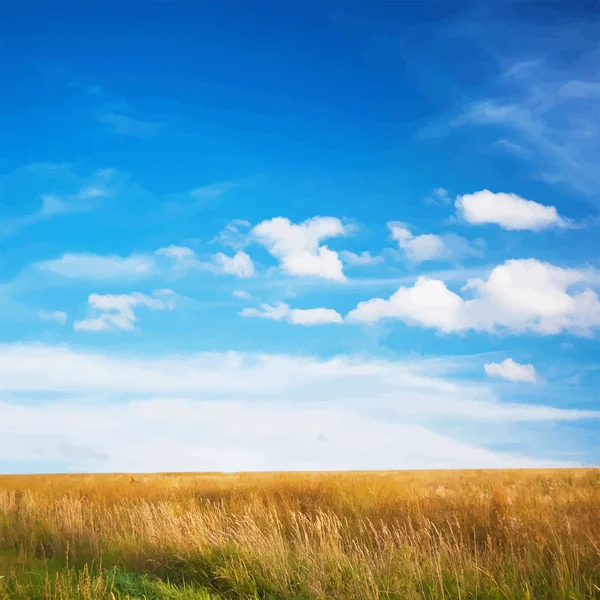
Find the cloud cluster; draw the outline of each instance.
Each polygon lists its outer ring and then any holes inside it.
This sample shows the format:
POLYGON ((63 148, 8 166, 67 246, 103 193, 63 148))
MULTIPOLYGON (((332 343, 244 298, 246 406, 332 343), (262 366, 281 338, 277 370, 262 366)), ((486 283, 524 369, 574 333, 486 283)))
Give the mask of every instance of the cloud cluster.
POLYGON ((339 219, 331 217, 314 217, 299 224, 293 224, 288 218, 278 217, 257 224, 252 230, 252 235, 255 240, 262 245, 276 258, 280 261, 281 269, 286 273, 293 275, 319 277, 336 281, 344 281, 346 278, 343 271, 343 265, 337 252, 320 243, 326 239, 342 236, 348 233, 349 228, 343 225, 339 219))
POLYGON ((420 276, 412 287, 402 287, 388 299, 376 298, 361 303, 346 316, 349 322, 373 323, 386 318, 400 319, 410 324, 434 328, 445 333, 473 330, 496 333, 506 330, 516 332, 530 331, 541 334, 555 334, 565 330, 580 335, 588 335, 592 329, 600 326, 600 302, 596 293, 589 288, 575 289, 584 285, 588 274, 583 271, 562 268, 532 259, 520 260, 510 260, 492 270, 487 280, 475 279, 469 280, 462 291, 474 293, 474 298, 465 298, 448 289, 444 282, 420 276))

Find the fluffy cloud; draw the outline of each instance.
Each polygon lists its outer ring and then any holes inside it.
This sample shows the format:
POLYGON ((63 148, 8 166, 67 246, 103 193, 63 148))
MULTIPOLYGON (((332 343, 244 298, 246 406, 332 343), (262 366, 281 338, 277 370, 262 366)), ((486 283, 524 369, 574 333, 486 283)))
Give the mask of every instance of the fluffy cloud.
POLYGON ((266 247, 269 252, 280 261, 281 269, 290 275, 319 277, 339 281, 345 281, 342 262, 337 252, 331 250, 325 245, 321 245, 322 241, 328 238, 343 236, 349 232, 349 228, 343 225, 339 219, 331 217, 315 217, 307 220, 300 224, 292 224, 288 218, 278 217, 270 220, 264 221, 253 228, 252 233, 254 239, 266 247))
POLYGON ((248 278, 254 276, 254 265, 249 255, 242 251, 238 251, 232 258, 222 253, 219 253, 214 256, 214 261, 221 268, 222 272, 235 275, 241 278, 248 278))
POLYGON ((156 310, 173 308, 174 293, 170 290, 157 290, 152 297, 136 292, 121 295, 101 294, 94 293, 89 296, 88 300, 90 308, 100 315, 75 322, 73 327, 77 331, 87 331, 94 332, 110 330, 133 330, 136 319, 134 309, 141 306, 156 310))
POLYGON ((487 224, 496 224, 508 230, 527 230, 538 231, 554 227, 566 228, 570 226, 569 222, 559 215, 555 207, 543 205, 533 201, 522 198, 516 194, 494 193, 488 190, 483 190, 475 193, 459 196, 455 204, 460 216, 469 223, 480 225, 487 224))
POLYGON ((64 254, 61 258, 43 262, 38 264, 39 270, 50 272, 63 277, 96 280, 102 280, 126 278, 140 278, 150 276, 155 271, 155 264, 151 256, 139 255, 133 255, 124 258, 117 255, 103 256, 86 253, 78 254, 64 254))
POLYGON ((369 266, 381 263, 383 260, 383 256, 373 256, 369 251, 364 251, 359 254, 350 251, 344 250, 339 253, 342 259, 346 264, 354 266, 369 266))
POLYGON ((249 317, 260 318, 278 321, 285 320, 292 324, 305 325, 305 326, 329 324, 337 324, 343 321, 341 315, 332 309, 321 308, 307 309, 291 309, 286 303, 278 302, 273 305, 263 304, 258 309, 254 308, 248 308, 243 310, 239 314, 244 317, 249 317))
POLYGON ((588 288, 573 291, 573 286, 582 286, 586 281, 586 273, 573 269, 565 269, 533 259, 521 260, 510 260, 492 270, 487 280, 475 279, 469 280, 462 290, 474 292, 474 298, 466 299, 448 289, 444 282, 426 277, 419 277, 413 287, 402 287, 388 299, 375 298, 361 303, 348 314, 347 320, 353 322, 373 323, 385 318, 401 319, 410 324, 435 328, 445 333, 472 330, 498 333, 503 330, 515 332, 531 331, 542 334, 552 334, 567 331, 580 335, 588 335, 593 328, 600 326, 600 302, 595 292, 588 288))
POLYGON ((47 312, 47 311, 40 310, 38 313, 38 317, 44 321, 51 321, 56 322, 61 324, 65 324, 67 319, 67 313, 62 311, 47 312))
POLYGON ((387 360, 342 356, 327 359, 271 354, 249 354, 233 352, 167 355, 154 357, 117 355, 34 344, 0 345, 0 401, 0 456, 6 464, 27 460, 49 465, 67 459, 64 470, 147 471, 176 470, 365 469, 558 466, 566 463, 527 457, 531 450, 524 439, 523 454, 496 452, 432 431, 423 425, 423 417, 448 417, 485 422, 490 430, 497 421, 552 421, 596 418, 598 413, 534 405, 502 404, 485 384, 467 383, 455 376, 446 380, 440 373, 440 360, 387 360), (55 400, 39 402, 40 393, 55 400), (4 398, 25 398, 20 404, 4 398), (111 402, 97 401, 106 396, 111 402))
POLYGON ((500 363, 485 363, 484 369, 487 376, 502 378, 512 382, 525 382, 536 383, 538 380, 535 368, 532 364, 521 365, 509 357, 500 363))

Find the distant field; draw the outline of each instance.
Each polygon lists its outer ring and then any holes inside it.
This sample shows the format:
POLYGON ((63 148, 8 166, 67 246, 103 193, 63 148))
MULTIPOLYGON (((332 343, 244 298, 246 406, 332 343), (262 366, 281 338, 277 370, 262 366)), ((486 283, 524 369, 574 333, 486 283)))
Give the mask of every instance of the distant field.
POLYGON ((170 599, 390 599, 443 598, 447 599, 600 598, 600 470, 564 470, 556 471, 493 471, 267 474, 216 475, 212 474, 0 476, 0 598, 69 600, 170 599))

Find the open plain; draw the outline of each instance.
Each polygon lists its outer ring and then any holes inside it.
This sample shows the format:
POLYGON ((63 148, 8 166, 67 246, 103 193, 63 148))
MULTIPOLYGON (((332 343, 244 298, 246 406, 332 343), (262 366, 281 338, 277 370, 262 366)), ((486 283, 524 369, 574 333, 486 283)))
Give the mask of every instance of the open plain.
POLYGON ((305 473, 0 476, 0 598, 69 600, 182 599, 299 599, 536 598, 600 598, 600 470, 546 470, 305 473))

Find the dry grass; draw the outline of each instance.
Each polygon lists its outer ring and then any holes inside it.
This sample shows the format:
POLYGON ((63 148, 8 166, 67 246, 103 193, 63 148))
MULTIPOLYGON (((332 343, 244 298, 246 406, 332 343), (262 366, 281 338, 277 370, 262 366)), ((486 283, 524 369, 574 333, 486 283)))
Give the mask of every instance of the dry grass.
POLYGON ((255 474, 233 475, 195 474, 0 477, 0 576, 0 598, 86 599, 167 598, 255 598, 341 599, 392 598, 400 600, 422 598, 600 598, 600 470, 568 470, 562 471, 486 471, 313 474, 255 474), (34 578, 44 564, 43 577, 34 578))

